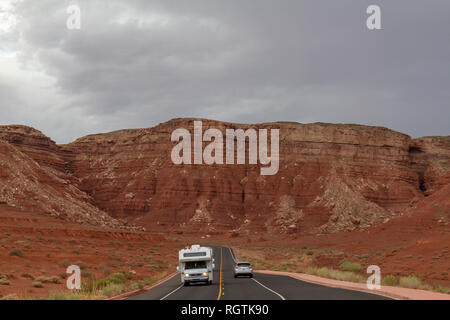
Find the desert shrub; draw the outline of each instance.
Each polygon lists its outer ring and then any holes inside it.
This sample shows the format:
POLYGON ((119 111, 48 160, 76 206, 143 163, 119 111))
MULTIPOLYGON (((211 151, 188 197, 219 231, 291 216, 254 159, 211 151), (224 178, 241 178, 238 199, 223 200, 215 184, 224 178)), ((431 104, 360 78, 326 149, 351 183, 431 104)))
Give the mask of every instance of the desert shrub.
POLYGON ((81 269, 79 270, 83 270, 87 268, 86 262, 85 264, 83 261, 78 261, 73 264, 76 265, 81 269))
POLYGON ((429 284, 424 284, 420 285, 418 289, 427 290, 431 291, 434 290, 433 286, 429 284))
POLYGON ((38 281, 34 281, 32 284, 33 287, 38 288, 43 288, 43 286, 42 282, 38 281))
POLYGON ((320 268, 310 267, 307 269, 307 273, 316 275, 321 277, 330 278, 343 281, 360 282, 365 282, 366 279, 362 276, 353 272, 349 271, 342 271, 328 268, 324 267, 320 268))
POLYGON ((45 276, 40 276, 34 279, 38 282, 45 283, 50 282, 50 278, 49 278, 45 276))
POLYGON ((82 281, 81 288, 82 292, 86 293, 91 294, 96 292, 98 287, 97 284, 97 280, 95 275, 91 273, 87 272, 83 272, 82 275, 82 281))
POLYGON ((100 296, 89 294, 84 293, 80 291, 74 291, 70 293, 56 292, 51 292, 48 296, 47 300, 86 300, 97 299, 101 298, 100 296))
POLYGON ((139 288, 139 282, 131 282, 130 287, 135 290, 139 288))
POLYGON ((27 273, 23 273, 22 272, 21 277, 26 278, 33 280, 36 278, 32 275, 27 273))
POLYGON ((13 293, 14 294, 9 294, 0 298, 0 300, 19 300, 19 299, 18 295, 13 293))
POLYGON ((124 289, 126 287, 122 284, 110 283, 102 289, 103 294, 107 297, 110 298, 113 296, 120 294, 124 289))
POLYGON ((139 281, 137 282, 132 282, 131 284, 131 288, 132 288, 136 290, 138 289, 141 290, 143 289, 145 285, 144 281, 139 281))
POLYGON ((9 252, 9 254, 10 256, 14 256, 23 257, 24 255, 21 249, 15 248, 13 249, 9 252))
POLYGON ((388 275, 384 277, 383 276, 382 283, 384 285, 391 286, 395 286, 397 284, 397 280, 395 276, 393 275, 388 275))
POLYGON ((358 271, 362 270, 362 266, 358 263, 346 261, 344 261, 340 264, 340 268, 346 271, 358 271))
POLYGON ((123 284, 128 280, 132 279, 134 274, 129 271, 125 270, 120 270, 116 272, 101 280, 96 283, 97 288, 102 288, 106 287, 111 284, 123 284))
POLYGON ((435 291, 441 293, 450 294, 450 288, 447 288, 445 287, 440 286, 436 288, 435 291))
POLYGON ((307 251, 306 254, 309 255, 313 255, 314 253, 314 252, 310 250, 311 251, 307 251))
POLYGON ((70 265, 70 261, 67 259, 65 259, 60 262, 60 266, 66 268, 70 265))
POLYGON ((112 272, 111 268, 105 266, 103 269, 103 272, 105 276, 109 276, 112 272))
POLYGON ((4 278, 0 278, 0 285, 10 285, 10 281, 8 279, 4 278))
POLYGON ((57 276, 45 277, 47 276, 40 276, 36 278, 35 277, 35 281, 43 283, 52 283, 59 284, 60 282, 60 278, 57 276))
POLYGON ((48 298, 50 299, 48 300, 68 300, 68 295, 63 293, 51 292, 53 293, 50 293, 48 298))
POLYGON ((134 267, 140 267, 144 266, 144 263, 142 262, 130 260, 123 263, 123 266, 134 267))
POLYGON ((410 288, 414 288, 416 289, 422 286, 420 285, 422 284, 420 278, 419 278, 415 276, 411 275, 407 277, 401 277, 399 281, 399 285, 402 287, 410 288))
POLYGON ((151 277, 153 278, 147 278, 143 279, 144 285, 150 285, 154 284, 157 280, 156 277, 151 277))

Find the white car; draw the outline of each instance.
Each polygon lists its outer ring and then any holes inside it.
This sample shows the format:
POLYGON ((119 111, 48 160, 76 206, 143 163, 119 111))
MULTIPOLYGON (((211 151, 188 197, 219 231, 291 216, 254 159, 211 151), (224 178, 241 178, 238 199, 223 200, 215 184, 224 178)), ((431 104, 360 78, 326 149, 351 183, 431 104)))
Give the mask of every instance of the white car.
POLYGON ((236 278, 239 276, 249 276, 251 279, 253 276, 253 270, 251 264, 248 262, 237 262, 234 269, 234 277, 236 278))

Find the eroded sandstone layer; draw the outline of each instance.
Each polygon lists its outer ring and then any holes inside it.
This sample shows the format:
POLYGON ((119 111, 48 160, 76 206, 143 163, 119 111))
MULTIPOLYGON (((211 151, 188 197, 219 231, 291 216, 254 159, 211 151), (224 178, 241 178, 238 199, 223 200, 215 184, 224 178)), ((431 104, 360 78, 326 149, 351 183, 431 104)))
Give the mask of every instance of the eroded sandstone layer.
POLYGON ((0 197, 8 203, 33 207, 40 206, 43 211, 56 215, 66 215, 73 211, 100 217, 102 213, 156 230, 161 229, 180 232, 201 230, 210 233, 228 232, 236 234, 261 233, 307 233, 330 232, 366 227, 399 216, 448 184, 448 180, 442 179, 450 170, 450 137, 429 137, 413 139, 404 134, 380 127, 318 123, 306 124, 280 122, 251 125, 234 124, 203 119, 203 129, 216 128, 224 132, 226 128, 275 128, 280 130, 280 169, 274 176, 261 176, 259 165, 173 165, 169 154, 176 143, 170 141, 171 133, 178 128, 186 128, 192 132, 194 119, 174 119, 151 128, 117 131, 109 133, 86 136, 66 145, 58 145, 34 129, 21 126, 0 126, 0 140, 10 162, 12 154, 16 156, 15 169, 24 177, 15 186, 30 186, 21 198, 13 195, 9 181, 12 169, 3 164, 0 173, 0 197), (64 206, 48 205, 45 197, 65 199, 64 206), (34 204, 36 193, 43 199, 34 204), (34 172, 46 171, 38 176, 34 172), (40 193, 39 188, 49 191, 40 193))
POLYGON ((64 157, 65 152, 50 139, 37 130, 25 126, 13 125, 13 126, 0 126, 0 204, 39 213, 45 213, 51 216, 87 225, 95 225, 117 229, 124 229, 141 230, 142 228, 129 225, 125 222, 113 218, 95 206, 95 201, 84 192, 78 189, 74 183, 77 179, 67 171, 67 162, 64 157))

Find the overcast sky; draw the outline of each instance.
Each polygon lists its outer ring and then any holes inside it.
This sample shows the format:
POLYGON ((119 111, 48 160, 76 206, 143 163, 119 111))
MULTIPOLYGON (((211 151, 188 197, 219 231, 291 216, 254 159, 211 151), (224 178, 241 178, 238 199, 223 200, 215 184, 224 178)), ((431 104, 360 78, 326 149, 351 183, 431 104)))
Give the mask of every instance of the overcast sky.
POLYGON ((140 0, 81 0, 75 1, 53 0, 0 0, 0 124, 20 123, 35 127, 59 143, 69 142, 83 135, 126 128, 149 127, 176 117, 200 117, 243 123, 278 121, 353 123, 383 126, 406 133, 414 137, 429 135, 450 135, 450 0, 415 1, 411 0, 339 0, 269 0, 162 0, 158 1, 140 0), (366 9, 371 3, 381 6, 382 30, 369 31, 366 26, 366 9), (67 6, 77 3, 81 10, 81 30, 67 30, 67 6))

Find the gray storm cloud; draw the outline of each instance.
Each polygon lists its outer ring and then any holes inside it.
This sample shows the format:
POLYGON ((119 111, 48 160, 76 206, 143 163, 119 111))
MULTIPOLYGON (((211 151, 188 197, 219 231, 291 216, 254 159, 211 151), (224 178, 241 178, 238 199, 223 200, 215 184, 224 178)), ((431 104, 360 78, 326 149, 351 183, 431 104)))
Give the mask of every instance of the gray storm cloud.
POLYGON ((1 47, 8 48, 0 50, 0 122, 31 124, 62 144, 85 134, 127 128, 148 127, 175 117, 201 117, 244 123, 285 120, 303 122, 355 123, 384 126, 416 136, 449 134, 450 93, 450 1, 350 1, 293 1, 221 1, 207 0, 185 1, 63 1, 55 0, 35 1, 0 1, 1 47), (382 10, 382 30, 370 31, 365 27, 366 9, 371 4, 378 4, 382 10), (81 8, 82 30, 66 29, 67 7, 76 3, 81 8), (6 26, 5 14, 14 17, 14 22, 6 26))

